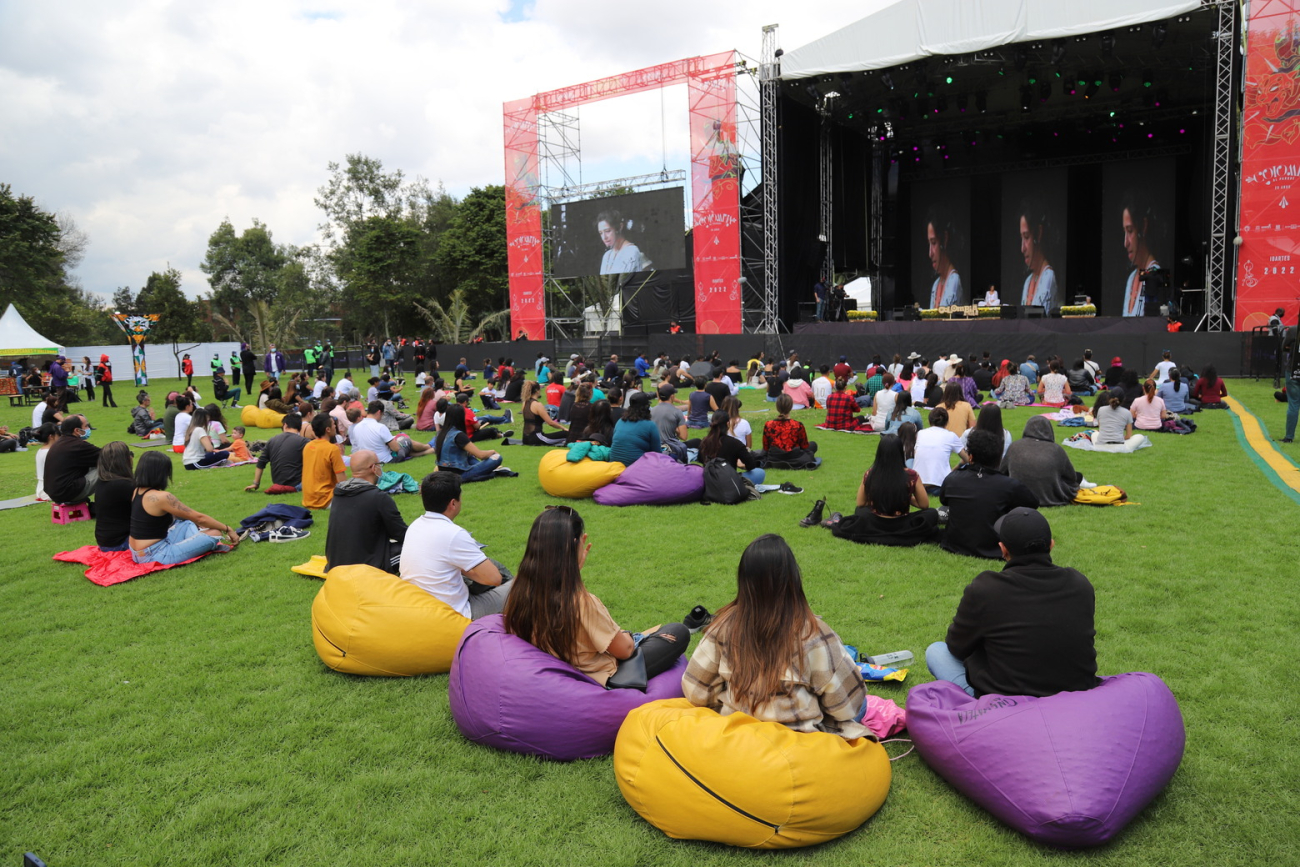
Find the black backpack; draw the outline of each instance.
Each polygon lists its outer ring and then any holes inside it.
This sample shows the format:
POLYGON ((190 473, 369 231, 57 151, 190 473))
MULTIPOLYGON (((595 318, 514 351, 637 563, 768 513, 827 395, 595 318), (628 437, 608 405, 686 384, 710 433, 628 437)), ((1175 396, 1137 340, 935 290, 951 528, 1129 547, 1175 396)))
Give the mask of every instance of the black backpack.
POLYGON ((751 482, 740 474, 726 461, 720 458, 715 458, 708 461, 704 468, 704 488, 702 503, 717 503, 727 505, 734 505, 750 499, 758 499, 759 495, 751 482))

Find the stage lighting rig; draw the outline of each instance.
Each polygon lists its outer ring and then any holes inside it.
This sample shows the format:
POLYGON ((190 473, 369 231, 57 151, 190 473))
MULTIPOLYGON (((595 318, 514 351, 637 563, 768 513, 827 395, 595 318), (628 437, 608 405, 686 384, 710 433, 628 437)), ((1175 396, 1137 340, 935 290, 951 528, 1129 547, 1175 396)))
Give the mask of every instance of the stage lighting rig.
POLYGON ((1058 39, 1053 43, 1051 62, 1054 66, 1060 66, 1067 54, 1067 44, 1065 39, 1058 39))
POLYGON ((1025 85, 1020 88, 1021 108, 1023 112, 1030 112, 1032 103, 1032 90, 1029 85, 1025 85))
POLYGON ((1152 25, 1151 36, 1153 46, 1157 49, 1162 48, 1167 36, 1167 23, 1163 22, 1157 22, 1152 25))
POLYGON ((956 104, 957 108, 960 113, 966 113, 968 106, 968 95, 963 93, 958 95, 956 98, 956 104))
POLYGON ((1151 69, 1144 69, 1142 73, 1142 83, 1144 88, 1151 88, 1153 81, 1153 77, 1151 69))
POLYGON ((895 83, 891 73, 886 71, 881 77, 881 82, 888 90, 893 91, 895 88, 895 83))
POLYGON ((1016 49, 1015 54, 1015 67, 1016 71, 1023 71, 1028 62, 1029 53, 1027 48, 1021 46, 1016 49))
POLYGON ((1045 79, 1039 83, 1039 90, 1040 100, 1044 102, 1048 101, 1052 94, 1052 85, 1050 79, 1045 79))
POLYGON ((1100 89, 1101 83, 1100 79, 1095 79, 1088 83, 1088 84, 1084 94, 1085 99, 1090 99, 1095 96, 1096 96, 1100 89))
POLYGON ((1113 56, 1116 40, 1114 33, 1107 33, 1102 36, 1100 40, 1102 51, 1104 56, 1113 56))
POLYGON ((987 112, 987 91, 981 91, 976 94, 975 99, 976 109, 981 113, 987 112))

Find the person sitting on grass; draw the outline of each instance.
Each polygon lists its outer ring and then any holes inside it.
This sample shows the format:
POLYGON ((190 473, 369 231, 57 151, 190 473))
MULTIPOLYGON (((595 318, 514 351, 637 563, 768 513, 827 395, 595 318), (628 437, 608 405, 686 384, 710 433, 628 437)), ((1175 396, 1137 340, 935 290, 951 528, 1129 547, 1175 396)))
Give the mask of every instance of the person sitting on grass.
POLYGON ((790 376, 783 385, 782 392, 792 397, 794 410, 804 410, 812 407, 814 402, 813 390, 807 379, 807 369, 801 366, 791 371, 790 376))
POLYGON ((901 426, 906 423, 910 423, 918 430, 923 424, 922 418, 919 412, 913 405, 911 394, 906 391, 897 393, 893 409, 887 416, 883 433, 896 433, 901 426))
POLYGON ((1013 369, 993 388, 992 396, 999 401, 1008 403, 1015 406, 1027 406, 1033 404, 1034 396, 1032 387, 1028 379, 1017 370, 1013 369))
POLYGON ((848 392, 846 379, 836 378, 834 390, 827 400, 826 417, 822 426, 826 429, 870 432, 872 428, 867 418, 856 415, 860 408, 854 396, 848 392))
POLYGON ((366 416, 349 430, 349 437, 353 445, 353 449, 366 449, 374 452, 382 464, 403 462, 414 457, 433 454, 433 449, 429 444, 417 441, 406 434, 395 434, 382 422, 385 412, 385 402, 373 399, 367 406, 366 416))
POLYGON ((151 406, 151 399, 149 393, 142 390, 137 395, 137 406, 131 409, 132 422, 131 433, 142 438, 148 438, 154 433, 161 431, 164 426, 163 420, 156 418, 151 406))
POLYGON ((1219 409, 1228 408, 1224 399, 1228 394, 1226 384, 1218 375, 1214 365, 1207 365, 1203 370, 1192 391, 1192 396, 1199 404, 1202 409, 1219 409))
POLYGON ((951 432, 960 437, 975 424, 975 417, 972 405, 963 396, 961 380, 956 381, 950 380, 943 388, 943 398, 941 406, 946 410, 948 419, 946 426, 951 432))
POLYGON ((1049 372, 1042 377, 1037 386, 1038 403, 1049 406, 1059 407, 1072 403, 1071 396, 1071 390, 1068 379, 1061 371, 1061 365, 1055 358, 1049 362, 1049 372))
POLYGON ((682 680, 683 696, 695 706, 714 709, 723 716, 741 712, 762 721, 777 722, 799 732, 828 732, 849 740, 873 736, 861 722, 866 710, 866 691, 859 667, 850 657, 837 634, 812 612, 804 593, 800 569, 786 541, 776 534, 757 537, 743 552, 737 572, 737 597, 716 613, 693 654, 682 680))
POLYGON ((398 576, 427 592, 467 618, 476 619, 503 611, 513 585, 511 572, 503 564, 484 555, 482 549, 469 532, 455 523, 462 509, 462 477, 454 473, 438 471, 427 475, 421 482, 420 491, 425 512, 407 528, 401 552, 398 576))
POLYGON ((976 418, 975 426, 959 435, 964 449, 970 433, 976 430, 986 430, 997 436, 1002 443, 1002 453, 1004 457, 1013 440, 1010 431, 1005 428, 1002 421, 1002 409, 996 405, 991 405, 981 408, 976 418))
POLYGON ((569 432, 565 442, 571 444, 576 441, 585 430, 589 420, 594 386, 589 382, 582 382, 577 387, 574 401, 568 413, 569 432))
POLYGON ((568 427, 553 420, 546 407, 539 398, 541 390, 539 383, 528 379, 524 384, 521 395, 523 422, 522 444, 533 446, 555 446, 564 444, 567 438, 568 427), (562 432, 563 436, 544 433, 545 426, 553 427, 562 432))
POLYGON ((236 530, 220 521, 191 509, 166 490, 172 478, 173 462, 165 453, 147 451, 138 462, 134 476, 135 486, 131 503, 129 545, 133 560, 137 564, 153 562, 165 565, 175 565, 213 551, 224 552, 232 550, 239 542, 236 530))
POLYGON ((670 670, 689 645, 690 631, 680 622, 651 627, 638 635, 620 629, 600 600, 585 587, 581 572, 591 549, 581 516, 570 506, 549 506, 533 521, 523 558, 504 607, 503 622, 505 630, 573 666, 604 687, 617 670, 619 662, 631 658, 639 649, 643 656, 648 679, 670 670))
POLYGON ((872 399, 872 411, 869 422, 874 431, 882 431, 887 428, 889 419, 895 408, 899 395, 894 389, 895 379, 893 373, 885 372, 882 377, 882 387, 875 392, 872 399))
POLYGON ((837 537, 860 543, 908 547, 934 540, 937 534, 939 517, 936 509, 930 507, 929 495, 918 473, 906 467, 903 443, 897 435, 887 434, 880 438, 873 464, 864 475, 858 489, 854 514, 844 516, 835 511, 824 523, 837 537))
POLYGON ((459 403, 448 407, 435 443, 439 469, 459 474, 462 484, 490 479, 502 463, 502 456, 494 450, 484 450, 472 442, 466 428, 465 406, 459 403))
POLYGON ((272 485, 267 492, 271 494, 292 493, 302 490, 303 451, 308 441, 301 435, 302 417, 296 414, 288 414, 282 421, 282 432, 267 441, 258 458, 253 483, 244 489, 248 492, 254 492, 259 489, 266 465, 271 464, 272 485))
POLYGON ((1001 472, 1002 442, 998 436, 986 430, 975 430, 970 433, 967 444, 969 460, 946 477, 940 491, 940 500, 949 510, 947 522, 940 541, 941 547, 952 553, 995 559, 999 558, 998 538, 993 526, 998 518, 1017 507, 1037 508, 1039 501, 1025 485, 1001 472))
POLYGON ((1026 486, 1039 502, 1039 508, 1067 505, 1076 498, 1083 476, 1074 469, 1065 449, 1056 442, 1052 424, 1045 416, 1039 415, 1027 419, 1021 439, 1013 443, 1003 456, 1001 470, 1026 486))
POLYGON ((969 456, 960 438, 947 428, 948 416, 947 411, 942 405, 930 410, 927 428, 916 433, 913 451, 914 467, 931 495, 937 495, 940 487, 951 471, 951 457, 957 454, 963 462, 968 460, 969 456))
POLYGON ((699 451, 700 439, 687 440, 688 432, 685 416, 679 408, 673 404, 674 386, 667 384, 663 384, 658 387, 657 395, 659 402, 651 409, 651 418, 658 427, 662 446, 666 452, 682 463, 687 463, 694 459, 691 450, 699 451))
POLYGON ((1149 378, 1143 384, 1143 395, 1134 400, 1130 409, 1134 419, 1133 423, 1135 427, 1141 430, 1154 432, 1163 430, 1165 418, 1178 418, 1172 413, 1168 412, 1163 401, 1156 393, 1157 389, 1155 381, 1149 378))
POLYGON ((688 399, 689 407, 687 415, 687 427, 693 429, 707 429, 713 412, 719 408, 715 398, 705 390, 709 382, 704 376, 697 376, 694 381, 695 391, 690 394, 688 399))
POLYGON ((301 453, 302 470, 301 481, 304 509, 325 509, 330 507, 336 486, 345 481, 345 466, 340 447, 336 442, 334 419, 328 414, 322 413, 315 416, 311 422, 314 438, 305 445, 301 453))
POLYGON ((135 487, 133 476, 133 458, 129 447, 125 442, 115 441, 107 444, 101 449, 97 466, 98 474, 94 497, 96 505, 95 524, 95 538, 101 552, 127 551, 130 531, 131 506, 135 487))
POLYGON ((41 444, 35 455, 36 487, 35 492, 35 499, 39 502, 49 502, 51 497, 44 491, 45 467, 50 447, 60 438, 59 426, 52 424, 37 427, 33 438, 41 444))
POLYGON ((763 484, 765 477, 765 470, 757 464, 751 452, 740 442, 728 434, 730 418, 726 411, 720 410, 713 414, 709 431, 700 444, 697 459, 699 463, 705 464, 716 458, 723 460, 734 470, 740 470, 744 478, 756 485, 763 484))
POLYGON ((346 565, 367 565, 397 575, 407 526, 392 496, 380 490, 376 485, 383 474, 383 465, 372 450, 353 450, 350 462, 351 478, 336 485, 331 503, 325 550, 328 569, 346 565))
POLYGON ((218 465, 229 458, 229 451, 218 447, 214 442, 209 427, 209 416, 206 408, 200 407, 194 410, 182 456, 184 470, 197 470, 218 465))
POLYGON ((982 571, 965 589, 945 639, 930 645, 926 652, 926 665, 935 678, 953 682, 974 698, 989 694, 1044 697, 1061 692, 1089 690, 1098 685, 1095 645, 1095 592, 1087 578, 1075 569, 1054 565, 1050 554, 1055 542, 1047 519, 1034 509, 1021 507, 1010 511, 995 524, 1000 556, 1007 564, 999 571, 982 571))
POLYGON ((1174 414, 1195 412, 1198 403, 1190 397, 1190 389, 1182 380, 1181 372, 1175 367, 1168 370, 1168 379, 1157 387, 1157 393, 1164 402, 1166 409, 1174 414))
POLYGON ((728 414, 729 420, 728 432, 730 436, 738 441, 747 449, 751 449, 753 444, 752 427, 748 420, 742 418, 740 412, 744 405, 738 397, 728 397, 721 402, 720 409, 728 414))
MULTIPOLYGON (((776 399, 777 417, 766 422, 763 429, 762 440, 763 451, 768 455, 769 460, 788 460, 791 452, 805 451, 815 455, 818 447, 817 443, 809 441, 804 423, 789 417, 793 407, 793 399, 788 395, 782 395, 776 399)), ((816 457, 812 466, 817 467, 821 466, 821 458, 816 457)))
POLYGON ((638 392, 632 395, 630 402, 615 425, 611 443, 610 461, 622 463, 626 466, 630 466, 646 453, 659 452, 661 448, 658 426, 650 418, 649 396, 642 392, 638 392))
POLYGON ((1101 450, 1131 452, 1143 446, 1147 441, 1147 436, 1133 433, 1133 416, 1130 410, 1122 406, 1122 392, 1119 388, 1101 392, 1098 398, 1098 404, 1094 411, 1094 416, 1099 428, 1092 433, 1092 440, 1101 450))

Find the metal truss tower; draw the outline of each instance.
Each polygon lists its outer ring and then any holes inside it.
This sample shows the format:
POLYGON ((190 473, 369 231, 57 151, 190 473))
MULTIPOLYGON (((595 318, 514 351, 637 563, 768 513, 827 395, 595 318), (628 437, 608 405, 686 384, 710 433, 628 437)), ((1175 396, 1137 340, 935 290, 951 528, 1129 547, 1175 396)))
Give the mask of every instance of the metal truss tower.
POLYGON ((774 335, 779 329, 778 301, 779 269, 777 130, 778 126, 777 111, 780 68, 777 53, 777 25, 768 25, 762 28, 762 44, 760 65, 761 142, 762 200, 762 314, 755 331, 774 335))
MULTIPOLYGON (((1232 330, 1232 324, 1225 312, 1225 300, 1227 289, 1233 282, 1229 252, 1230 195, 1232 191, 1232 133, 1236 120, 1233 90, 1234 42, 1237 0, 1204 0, 1206 6, 1218 6, 1218 26, 1214 36, 1216 47, 1216 64, 1209 244, 1205 275, 1206 297, 1206 312, 1196 329, 1217 332, 1232 330)), ((1235 224, 1231 228, 1235 237, 1235 224)))

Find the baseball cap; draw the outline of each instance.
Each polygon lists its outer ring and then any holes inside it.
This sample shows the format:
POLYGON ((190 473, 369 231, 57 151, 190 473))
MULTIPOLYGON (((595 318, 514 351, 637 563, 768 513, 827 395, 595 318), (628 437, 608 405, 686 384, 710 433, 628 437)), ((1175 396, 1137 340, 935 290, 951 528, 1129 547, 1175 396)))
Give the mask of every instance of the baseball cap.
POLYGON ((571 354, 570 358, 571 362, 572 360, 576 360, 580 357, 579 354, 575 353, 571 354))
POLYGON ((662 400, 670 400, 677 390, 671 385, 665 384, 659 386, 657 391, 658 397, 662 400))
POLYGON ((994 529, 1003 545, 1013 554, 1034 553, 1046 553, 1051 550, 1052 534, 1050 526, 1046 518, 1038 510, 1025 507, 1017 507, 1000 518, 994 525, 994 529))
POLYGON ((1121 357, 1117 356, 1111 360, 1112 366, 1117 366, 1122 365, 1122 361, 1121 357))

